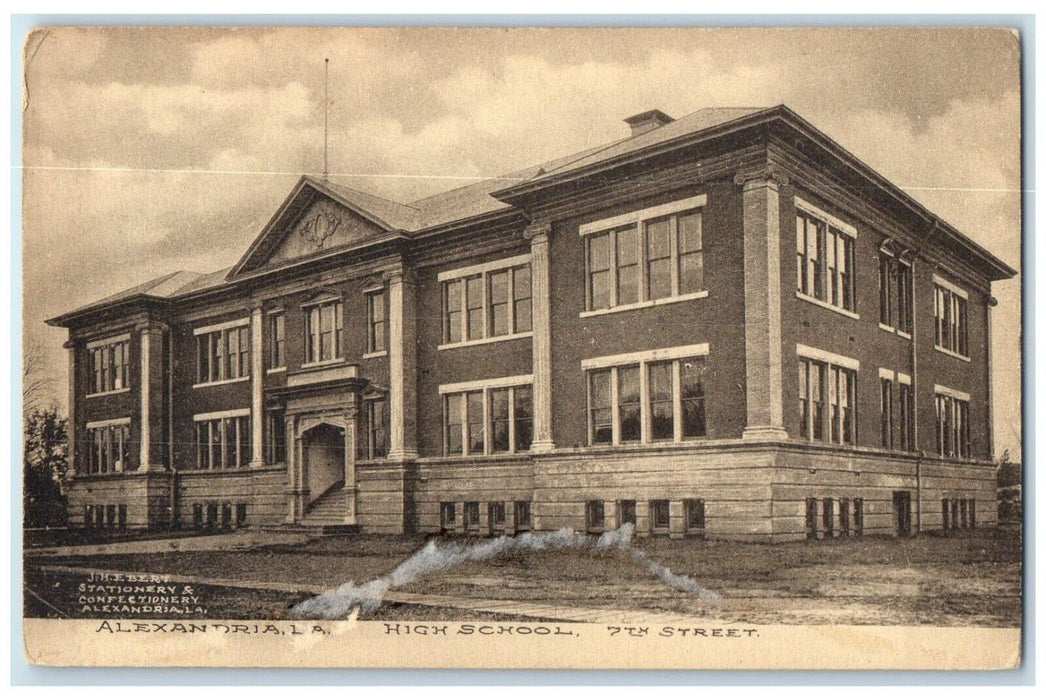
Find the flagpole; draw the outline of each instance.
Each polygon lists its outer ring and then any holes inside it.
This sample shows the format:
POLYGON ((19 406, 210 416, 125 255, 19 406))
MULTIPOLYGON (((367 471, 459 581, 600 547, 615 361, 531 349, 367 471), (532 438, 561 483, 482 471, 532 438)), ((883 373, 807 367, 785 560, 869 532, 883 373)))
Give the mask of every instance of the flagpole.
POLYGON ((324 137, 323 160, 323 178, 326 182, 328 178, 328 112, 329 108, 328 87, 329 65, 329 58, 325 58, 324 96, 324 137))

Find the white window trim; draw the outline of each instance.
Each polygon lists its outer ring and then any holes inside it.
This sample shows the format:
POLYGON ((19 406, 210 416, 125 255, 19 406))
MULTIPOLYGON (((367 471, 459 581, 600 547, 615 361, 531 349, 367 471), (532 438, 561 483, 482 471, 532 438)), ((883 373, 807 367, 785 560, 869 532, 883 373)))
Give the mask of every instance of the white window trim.
POLYGON ((122 342, 130 342, 132 334, 128 333, 118 335, 91 341, 86 344, 86 349, 91 350, 101 347, 112 345, 122 342))
POLYGON ((959 391, 942 385, 934 384, 934 391, 935 395, 941 395, 964 401, 968 403, 971 402, 971 395, 965 392, 959 391))
POLYGON ((944 354, 966 362, 972 362, 970 357, 946 348, 935 343, 935 350, 944 354))
POLYGON ((709 355, 711 346, 707 343, 658 349, 585 359, 581 361, 582 370, 599 369, 605 369, 613 366, 681 359, 709 355))
POLYGON ((466 267, 440 272, 437 277, 438 282, 452 281, 456 279, 499 270, 506 268, 515 267, 531 263, 532 257, 530 253, 517 256, 495 260, 466 267))
POLYGON ((521 375, 446 384, 440 385, 437 392, 442 395, 487 389, 502 388, 532 384, 534 380, 533 374, 521 375))
POLYGON ((442 350, 469 346, 482 345, 490 343, 527 338, 533 337, 533 331, 527 331, 508 335, 503 335, 471 340, 467 340, 451 343, 446 343, 438 345, 437 349, 442 350))
POLYGON ((266 374, 274 374, 281 373, 286 371, 287 367, 284 365, 284 366, 273 368, 269 368, 266 370, 266 374))
POLYGON ((209 382, 195 383, 192 388, 194 389, 217 386, 239 382, 245 382, 250 381, 251 377, 248 375, 246 376, 227 379, 223 379, 209 382))
POLYGON ((808 295, 802 292, 796 291, 796 297, 813 304, 856 320, 860 320, 860 316, 858 313, 839 307, 833 305, 829 303, 808 295))
POLYGON ((609 314, 662 305, 682 302, 705 298, 709 296, 708 290, 702 290, 702 291, 675 296, 638 302, 606 308, 580 312, 579 317, 584 318, 609 314))
POLYGON ((579 233, 582 237, 592 234, 638 222, 647 219, 662 217, 690 209, 705 207, 707 203, 707 195, 700 195, 660 205, 626 213, 618 216, 603 219, 583 224, 579 228, 579 233))
POLYGON ((229 418, 250 416, 252 411, 248 408, 246 409, 234 409, 200 414, 196 414, 192 417, 194 422, 199 422, 229 418))
POLYGON ((123 417, 119 418, 86 422, 85 429, 89 430, 116 426, 131 425, 131 417, 123 417))
POLYGON ((933 283, 954 293, 968 301, 969 299, 969 295, 965 290, 936 274, 933 274, 933 283))
POLYGON ((820 208, 797 196, 794 199, 796 208, 823 220, 833 227, 854 238, 858 236, 856 227, 832 215, 820 208))
POLYGON ((886 379, 891 381, 895 381, 900 384, 911 385, 912 381, 910 375, 900 372, 896 372, 892 370, 884 368, 879 368, 878 373, 880 379, 886 379))
POLYGON ((344 303, 344 296, 342 295, 328 294, 302 303, 301 306, 302 310, 307 309, 317 306, 333 303, 344 303))
POLYGON ((246 326, 250 326, 250 317, 245 317, 235 320, 194 328, 193 332, 194 336, 198 336, 224 330, 246 326))
POLYGON ((371 359, 385 357, 387 356, 388 352, 387 350, 379 350, 381 351, 368 352, 361 355, 361 359, 371 359))
POLYGON ((860 362, 855 359, 802 344, 797 342, 796 347, 796 355, 814 360, 825 362, 836 366, 859 371, 860 369, 860 362))
POLYGON ((300 369, 310 369, 344 364, 348 361, 343 357, 337 357, 331 359, 312 362, 305 362, 300 365, 300 369))
POLYGON ((372 287, 364 288, 361 294, 366 295, 386 292, 386 286, 373 286, 372 287))
POLYGON ((115 395, 120 394, 127 393, 130 391, 130 387, 129 386, 118 389, 108 390, 100 392, 90 393, 85 395, 84 398, 91 398, 115 395))

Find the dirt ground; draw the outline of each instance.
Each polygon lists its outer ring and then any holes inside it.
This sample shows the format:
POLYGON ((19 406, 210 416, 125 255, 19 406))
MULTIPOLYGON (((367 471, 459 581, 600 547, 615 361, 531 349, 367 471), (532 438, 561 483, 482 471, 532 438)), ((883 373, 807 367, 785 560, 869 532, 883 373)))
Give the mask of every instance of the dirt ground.
MULTIPOLYGON (((633 543, 652 559, 721 596, 716 604, 670 587, 638 563, 630 551, 560 550, 509 554, 435 573, 395 590, 402 592, 554 604, 583 608, 627 607, 754 624, 841 624, 977 626, 1012 627, 1021 623, 1021 547, 1014 535, 985 530, 954 537, 925 536, 909 540, 875 538, 766 545, 693 540, 645 539, 633 543)), ((387 573, 425 543, 422 538, 357 537, 320 539, 295 547, 270 547, 240 552, 175 552, 156 554, 29 559, 25 581, 62 608, 61 586, 73 587, 73 580, 38 571, 38 564, 282 583, 309 589, 334 587, 350 580, 362 583, 387 573)), ((287 618, 291 607, 309 594, 212 587, 208 607, 210 616, 287 618)), ((372 616, 376 619, 460 620, 462 612, 423 606, 385 605, 372 616)), ((26 594, 26 615, 57 615, 26 594)), ((475 613, 475 619, 502 619, 495 615, 475 613)))

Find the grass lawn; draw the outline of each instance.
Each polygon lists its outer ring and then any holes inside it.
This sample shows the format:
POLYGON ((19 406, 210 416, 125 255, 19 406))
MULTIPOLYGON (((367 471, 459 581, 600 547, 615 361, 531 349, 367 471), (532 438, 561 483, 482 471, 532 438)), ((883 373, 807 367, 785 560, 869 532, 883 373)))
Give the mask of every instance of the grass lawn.
MULTIPOLYGON (((577 607, 635 608, 758 624, 844 624, 1020 626, 1021 611, 1021 548, 1018 538, 986 530, 947 538, 929 535, 909 540, 873 538, 769 545, 653 538, 633 542, 653 560, 721 595, 720 603, 708 603, 667 586, 622 551, 560 550, 512 554, 435 573, 395 590, 414 593, 537 602, 577 607)), ((389 572, 425 542, 419 537, 356 536, 322 539, 296 546, 276 546, 236 552, 170 552, 161 554, 72 557, 32 560, 27 567, 27 582, 34 581, 34 565, 41 564, 284 583, 309 589, 334 587, 350 579, 360 584, 389 572)), ((236 616, 286 618, 290 607, 307 594, 261 592, 227 589, 216 591, 208 613, 218 616, 225 607, 236 616)), ((374 613, 375 619, 461 619, 463 613, 421 606, 386 606, 374 613)), ((478 619, 499 619, 492 615, 468 614, 478 619)), ((37 585, 53 587, 54 580, 39 580, 37 585)))

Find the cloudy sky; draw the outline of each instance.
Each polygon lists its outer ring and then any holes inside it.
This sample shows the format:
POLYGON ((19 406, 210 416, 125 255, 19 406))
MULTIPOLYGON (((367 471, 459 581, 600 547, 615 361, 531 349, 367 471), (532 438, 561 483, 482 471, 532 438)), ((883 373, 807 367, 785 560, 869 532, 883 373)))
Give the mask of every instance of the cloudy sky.
MULTIPOLYGON (((212 271, 232 264, 265 224, 301 173, 322 170, 324 56, 330 59, 330 170, 338 181, 403 202, 626 136, 625 116, 655 107, 677 117, 707 106, 767 106, 784 103, 1016 269, 1020 262, 1020 130, 1019 47, 1013 35, 1002 30, 613 30, 295 29, 57 29, 32 35, 26 45, 24 272, 25 342, 44 347, 57 401, 65 402, 65 331, 45 327, 43 319, 174 270, 212 271)), ((996 450, 1020 454, 1019 279, 995 285, 996 450)))

